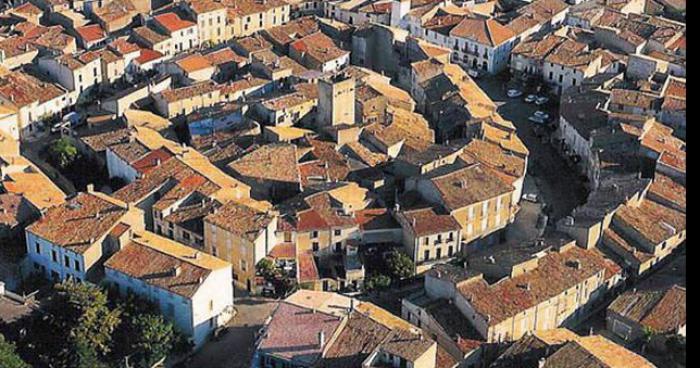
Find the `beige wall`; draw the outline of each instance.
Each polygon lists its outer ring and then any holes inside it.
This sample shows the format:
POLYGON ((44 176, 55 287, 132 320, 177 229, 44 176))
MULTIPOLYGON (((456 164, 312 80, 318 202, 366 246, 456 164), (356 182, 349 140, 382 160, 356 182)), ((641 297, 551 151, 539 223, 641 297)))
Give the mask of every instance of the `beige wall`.
POLYGON ((504 195, 465 207, 452 212, 453 217, 457 220, 462 228, 462 236, 464 240, 469 241, 484 237, 503 227, 510 222, 515 209, 512 205, 512 197, 513 191, 504 195))

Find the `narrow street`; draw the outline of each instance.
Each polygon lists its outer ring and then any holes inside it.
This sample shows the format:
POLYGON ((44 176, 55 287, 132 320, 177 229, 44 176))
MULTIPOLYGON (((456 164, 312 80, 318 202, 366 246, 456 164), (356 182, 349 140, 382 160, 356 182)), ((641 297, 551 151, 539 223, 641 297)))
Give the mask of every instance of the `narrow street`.
MULTIPOLYGON (((185 367, 230 368, 249 368, 254 352, 255 334, 263 325, 266 318, 270 315, 277 305, 277 301, 267 298, 242 296, 236 298, 234 302, 238 314, 228 323, 228 331, 217 340, 213 339, 194 355, 191 360, 185 363, 185 367)), ((240 291, 236 289, 237 296, 240 291)))
POLYGON ((550 223, 570 214, 574 208, 584 203, 588 193, 576 172, 568 166, 552 145, 535 136, 532 123, 527 118, 540 108, 534 104, 529 104, 523 101, 525 95, 515 98, 508 98, 505 93, 503 81, 493 77, 484 77, 476 80, 477 83, 498 106, 498 111, 504 119, 512 121, 516 128, 519 137, 530 151, 527 176, 534 180, 541 200, 551 208, 551 214, 550 223))
POLYGON ((75 193, 76 191, 75 187, 72 182, 65 177, 54 167, 40 157, 40 152, 57 136, 47 135, 42 136, 42 137, 23 143, 21 147, 21 154, 33 163, 46 175, 62 190, 68 195, 75 193))

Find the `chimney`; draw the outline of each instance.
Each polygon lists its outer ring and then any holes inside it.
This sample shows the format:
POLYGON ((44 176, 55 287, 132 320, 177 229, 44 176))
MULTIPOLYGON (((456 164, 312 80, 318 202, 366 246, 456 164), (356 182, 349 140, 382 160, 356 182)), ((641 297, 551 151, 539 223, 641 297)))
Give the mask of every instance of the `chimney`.
POLYGON ((156 166, 160 166, 161 164, 161 160, 160 158, 156 158, 155 163, 156 166))
POLYGON ((91 183, 86 185, 86 190, 89 194, 90 193, 94 192, 94 184, 91 183))
POLYGON ((325 344, 325 333, 324 331, 320 331, 318 334, 318 338, 319 348, 323 348, 323 347, 325 344))
POLYGON ((182 270, 180 266, 175 266, 171 271, 172 275, 174 276, 178 276, 180 275, 182 270))

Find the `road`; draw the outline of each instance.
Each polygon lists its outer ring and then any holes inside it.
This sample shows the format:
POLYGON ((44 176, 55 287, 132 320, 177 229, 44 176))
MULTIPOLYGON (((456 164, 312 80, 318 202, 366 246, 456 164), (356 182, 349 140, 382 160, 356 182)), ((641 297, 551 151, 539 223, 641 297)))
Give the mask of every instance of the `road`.
MULTIPOLYGON (((504 82, 492 77, 484 77, 477 80, 477 83, 498 106, 498 111, 502 117, 513 122, 517 130, 518 136, 530 151, 528 169, 528 175, 535 182, 540 197, 552 209, 550 223, 570 214, 573 209, 586 201, 587 191, 574 169, 568 167, 564 160, 550 143, 535 136, 532 123, 526 119, 539 109, 533 104, 523 102, 523 96, 518 98, 509 98, 505 95, 504 82)), ((550 112, 550 115, 556 115, 550 112)))
POLYGON ((28 140, 21 145, 21 154, 33 163, 59 187, 65 193, 69 195, 75 193, 76 189, 73 183, 59 172, 57 169, 40 157, 40 152, 57 137, 56 136, 46 135, 28 140))
POLYGON ((249 368, 254 351, 255 334, 262 326, 265 320, 269 316, 276 306, 277 302, 268 298, 243 296, 235 300, 234 304, 238 314, 228 323, 229 330, 218 341, 213 339, 194 355, 192 359, 186 364, 187 367, 230 368, 249 368))

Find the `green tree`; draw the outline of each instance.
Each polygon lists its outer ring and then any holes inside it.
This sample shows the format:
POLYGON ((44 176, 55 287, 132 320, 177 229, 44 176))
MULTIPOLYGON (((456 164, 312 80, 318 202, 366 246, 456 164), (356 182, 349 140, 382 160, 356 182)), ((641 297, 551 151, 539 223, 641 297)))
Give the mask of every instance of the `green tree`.
POLYGON ((63 137, 54 141, 51 145, 49 149, 49 153, 51 154, 51 159, 61 168, 65 168, 71 165, 78 156, 78 151, 74 144, 67 137, 63 137))
POLYGON ((267 280, 275 278, 276 267, 273 261, 267 258, 263 258, 257 263, 256 268, 259 274, 267 280))
POLYGON ((395 249, 387 256, 386 260, 387 268, 390 274, 393 279, 398 280, 404 279, 412 276, 414 271, 414 264, 412 260, 405 254, 395 249))
POLYGON ((371 276, 365 280, 364 287, 366 291, 371 292, 378 291, 386 289, 390 286, 391 282, 390 277, 382 274, 376 274, 371 276))
POLYGON ((162 316, 153 314, 142 314, 134 317, 131 323, 134 330, 139 331, 134 337, 132 347, 136 352, 134 358, 138 365, 144 367, 150 367, 160 360, 168 355, 171 351, 176 337, 172 324, 164 320, 162 316))
MULTIPOLYGON (((114 333, 114 341, 113 360, 123 362, 125 357, 129 356, 130 363, 138 367, 150 367, 156 362, 173 351, 178 347, 182 347, 181 341, 186 339, 175 328, 171 322, 165 320, 159 313, 156 305, 149 301, 130 295, 126 300, 119 301, 118 307, 122 312, 122 322, 114 333)), ((187 351, 186 347, 183 351, 187 351)))
POLYGON ((95 285, 67 280, 55 286, 56 293, 46 308, 46 315, 44 323, 37 323, 33 331, 40 339, 36 344, 51 344, 53 347, 41 346, 36 346, 47 362, 55 362, 54 366, 77 367, 98 366, 99 359, 110 351, 112 333, 120 322, 120 309, 110 310, 107 297, 104 291, 95 285))
POLYGON ((20 357, 15 351, 15 345, 12 343, 5 340, 4 336, 0 333, 0 367, 7 368, 30 368, 30 366, 20 358, 20 357))

